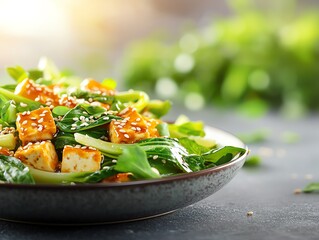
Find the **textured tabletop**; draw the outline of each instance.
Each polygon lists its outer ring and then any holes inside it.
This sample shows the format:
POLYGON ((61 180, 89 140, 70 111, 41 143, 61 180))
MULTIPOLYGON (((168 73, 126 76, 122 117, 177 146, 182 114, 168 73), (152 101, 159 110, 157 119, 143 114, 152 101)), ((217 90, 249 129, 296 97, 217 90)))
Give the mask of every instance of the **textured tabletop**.
POLYGON ((265 142, 249 146, 251 150, 251 155, 258 154, 263 156, 261 166, 253 169, 243 168, 240 172, 229 184, 213 195, 195 204, 165 216, 147 220, 121 224, 90 226, 40 226, 0 221, 0 239, 104 239, 177 239, 280 239, 319 239, 319 194, 294 194, 295 189, 304 187, 308 183, 312 181, 319 181, 319 116, 314 115, 299 119, 285 119, 276 114, 272 114, 260 119, 248 119, 229 112, 219 112, 208 109, 200 112, 191 113, 176 107, 169 117, 173 118, 181 113, 185 113, 193 120, 203 119, 207 124, 236 134, 253 132, 261 128, 269 130, 269 136, 265 142), (285 134, 292 132, 297 135, 299 139, 292 143, 288 143, 285 134), (252 216, 247 216, 247 212, 253 212, 252 216))

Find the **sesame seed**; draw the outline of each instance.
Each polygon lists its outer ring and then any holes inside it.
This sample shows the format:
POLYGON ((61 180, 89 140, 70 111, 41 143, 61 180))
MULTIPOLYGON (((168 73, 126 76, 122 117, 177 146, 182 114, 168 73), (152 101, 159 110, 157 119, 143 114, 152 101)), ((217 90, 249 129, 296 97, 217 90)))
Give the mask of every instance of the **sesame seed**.
POLYGON ((38 131, 42 131, 43 130, 43 126, 41 125, 38 126, 38 131))
POLYGON ((40 96, 39 96, 34 99, 36 101, 40 101, 40 96))
POLYGON ((125 126, 126 124, 126 122, 124 122, 120 123, 121 126, 125 126))
POLYGON ((109 117, 103 117, 103 120, 109 120, 109 117))
POLYGON ((45 117, 45 114, 41 113, 43 114, 39 114, 40 117, 45 117))
POLYGON ((35 123, 31 123, 31 127, 32 126, 34 127, 38 125, 35 123))
POLYGON ((122 115, 126 113, 128 113, 126 112, 130 109, 128 108, 126 108, 119 113, 121 115, 122 115))
POLYGON ((76 127, 71 127, 71 130, 76 130, 76 127))
POLYGON ((119 125, 118 124, 117 128, 123 128, 123 126, 119 125))
POLYGON ((136 131, 141 131, 141 128, 139 127, 135 128, 138 130, 136 131))
POLYGON ((118 160, 114 159, 113 158, 112 163, 117 163, 117 161, 118 160))
POLYGON ((136 122, 132 122, 131 125, 136 126, 138 124, 136 122))
POLYGON ((36 120, 38 118, 34 117, 29 118, 32 120, 36 120))
POLYGON ((136 121, 140 121, 142 119, 140 118, 136 118, 136 121))
POLYGON ((119 132, 126 133, 126 130, 122 129, 120 129, 119 132))
POLYGON ((29 121, 25 120, 22 122, 22 125, 26 125, 28 122, 29 121))
POLYGON ((74 117, 73 119, 74 121, 78 121, 80 119, 78 117, 74 117))
POLYGON ((89 119, 93 119, 94 117, 95 116, 90 116, 89 119))
POLYGON ((151 126, 151 123, 147 123, 147 126, 151 126))
POLYGON ((77 124, 73 123, 75 124, 71 124, 72 127, 77 127, 77 124))
POLYGON ((23 117, 24 116, 28 113, 25 111, 23 112, 22 113, 23 117))
POLYGON ((26 103, 20 102, 20 106, 23 107, 27 107, 28 105, 26 103))
POLYGON ((38 123, 43 123, 44 121, 43 117, 42 119, 41 117, 38 121, 38 123))
POLYGON ((153 158, 154 160, 158 159, 159 156, 158 155, 154 155, 153 158))
POLYGON ((92 150, 96 150, 97 149, 89 146, 88 149, 92 150))
POLYGON ((90 125, 86 122, 85 122, 80 125, 81 126, 86 126, 90 125))
POLYGON ((124 134, 124 137, 128 139, 131 137, 127 134, 124 134))
POLYGON ((119 125, 121 123, 117 121, 116 122, 115 120, 114 125, 119 125))
POLYGON ((136 127, 131 127, 132 130, 136 131, 136 127))
POLYGON ((44 110, 43 113, 43 114, 48 113, 48 110, 44 110))

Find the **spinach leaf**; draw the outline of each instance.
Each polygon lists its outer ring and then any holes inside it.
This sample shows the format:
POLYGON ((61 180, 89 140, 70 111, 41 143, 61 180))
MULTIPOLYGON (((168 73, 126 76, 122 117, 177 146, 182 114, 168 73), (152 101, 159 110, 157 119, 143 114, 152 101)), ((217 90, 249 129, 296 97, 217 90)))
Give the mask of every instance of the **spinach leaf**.
POLYGON ((0 181, 2 181, 8 183, 14 183, 33 184, 34 180, 32 176, 29 171, 29 168, 24 165, 21 161, 16 158, 8 156, 2 155, 0 153, 0 181))
POLYGON ((146 152, 140 147, 136 145, 134 146, 130 146, 124 149, 122 154, 118 157, 117 162, 117 163, 114 168, 118 171, 121 172, 129 172, 133 174, 136 178, 145 179, 160 178, 161 176, 153 170, 148 161, 147 158, 146 152))
POLYGON ((201 155, 211 150, 211 149, 202 145, 199 145, 196 141, 189 138, 184 137, 179 139, 179 143, 189 152, 187 153, 201 155))
POLYGON ((193 136, 197 136, 204 137, 205 135, 204 126, 203 122, 199 121, 190 121, 187 117, 182 115, 178 118, 174 124, 169 124, 169 126, 170 136, 174 138, 179 138, 193 136))
POLYGON ((205 160, 205 162, 210 162, 215 164, 216 165, 220 165, 228 162, 232 160, 235 156, 239 154, 242 154, 247 151, 245 149, 231 146, 226 146, 218 149, 213 149, 208 152, 203 154, 202 156, 205 160))
POLYGON ((107 114, 106 110, 104 108, 97 106, 93 106, 87 103, 83 103, 78 105, 74 108, 68 111, 64 116, 61 121, 58 121, 56 125, 61 131, 68 132, 72 133, 90 129, 103 125, 110 122, 114 119, 122 119, 119 117, 111 114, 107 114))

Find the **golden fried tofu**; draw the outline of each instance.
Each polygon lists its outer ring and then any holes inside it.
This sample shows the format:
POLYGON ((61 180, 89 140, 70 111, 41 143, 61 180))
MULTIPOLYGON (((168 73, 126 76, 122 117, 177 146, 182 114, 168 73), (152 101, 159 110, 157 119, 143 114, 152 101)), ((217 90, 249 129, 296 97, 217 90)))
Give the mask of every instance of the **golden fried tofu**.
POLYGON ((35 83, 34 81, 29 79, 25 79, 20 83, 17 86, 14 93, 17 95, 19 95, 32 100, 37 101, 51 108, 58 105, 58 95, 54 93, 54 91, 48 87, 44 85, 40 85, 35 83))
POLYGON ((19 159, 24 163, 33 167, 37 169, 42 170, 53 172, 56 171, 58 164, 58 158, 54 145, 49 141, 40 141, 42 142, 31 143, 31 142, 24 146, 20 146, 15 153, 14 156, 19 159))
POLYGON ((116 143, 134 143, 140 140, 152 137, 158 136, 156 126, 159 124, 154 120, 153 122, 149 119, 146 120, 143 116, 138 113, 135 108, 127 107, 117 115, 123 118, 122 120, 114 120, 110 123, 109 128, 109 137, 111 142, 116 143))
POLYGON ((80 87, 82 90, 97 93, 101 93, 103 96, 103 94, 111 96, 115 94, 114 90, 112 89, 110 89, 104 86, 100 83, 93 79, 86 79, 82 81, 80 87))
POLYGON ((93 172, 99 170, 102 159, 102 157, 101 152, 95 149, 90 148, 86 147, 79 147, 65 146, 63 150, 63 154, 61 168, 61 172, 93 172))
POLYGON ((17 129, 19 133, 19 137, 24 145, 29 142, 35 142, 45 140, 51 140, 56 132, 56 126, 51 112, 49 107, 44 107, 33 111, 29 111, 23 112, 18 114, 16 122, 17 129))

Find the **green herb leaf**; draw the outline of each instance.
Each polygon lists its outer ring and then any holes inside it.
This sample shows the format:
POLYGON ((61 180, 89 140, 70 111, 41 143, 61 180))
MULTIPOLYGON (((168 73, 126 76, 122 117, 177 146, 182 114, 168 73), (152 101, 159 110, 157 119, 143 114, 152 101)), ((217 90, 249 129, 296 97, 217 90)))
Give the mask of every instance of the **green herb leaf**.
POLYGON ((170 136, 174 138, 179 138, 191 136, 199 136, 204 137, 205 135, 204 126, 203 122, 199 121, 195 122, 187 122, 180 124, 169 124, 169 126, 170 136))
POLYGON ((210 162, 215 164, 216 165, 220 165, 228 162, 232 160, 236 155, 245 153, 246 151, 245 149, 231 146, 226 146, 216 150, 214 149, 202 155, 206 162, 210 162))
POLYGON ((136 178, 145 179, 160 178, 160 175, 154 171, 153 170, 148 161, 146 153, 141 147, 137 146, 131 146, 124 149, 122 154, 118 157, 117 162, 114 169, 120 172, 129 172, 133 174, 136 178))
POLYGON ((104 114, 107 112, 104 108, 97 106, 93 106, 89 104, 84 103, 78 105, 65 114, 61 121, 58 121, 57 124, 58 127, 61 131, 73 133, 94 128, 108 123, 114 119, 121 119, 121 118, 111 114, 104 114))
POLYGON ((29 168, 24 165, 19 159, 13 157, 2 155, 0 153, 0 181, 2 181, 8 183, 14 183, 33 184, 34 180, 32 176, 29 171, 29 168))
POLYGON ((319 192, 319 182, 313 182, 315 183, 311 183, 306 186, 303 190, 304 193, 310 193, 319 192))

